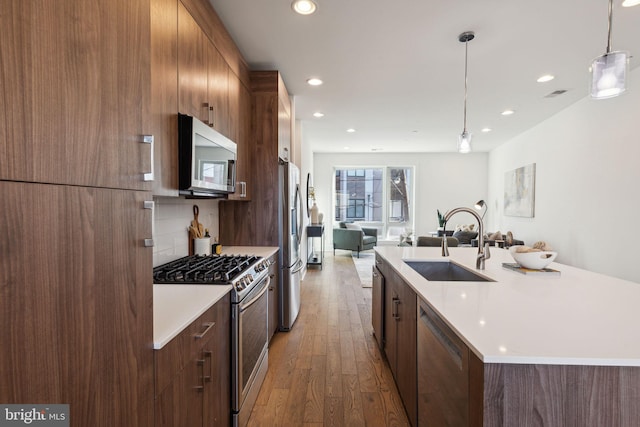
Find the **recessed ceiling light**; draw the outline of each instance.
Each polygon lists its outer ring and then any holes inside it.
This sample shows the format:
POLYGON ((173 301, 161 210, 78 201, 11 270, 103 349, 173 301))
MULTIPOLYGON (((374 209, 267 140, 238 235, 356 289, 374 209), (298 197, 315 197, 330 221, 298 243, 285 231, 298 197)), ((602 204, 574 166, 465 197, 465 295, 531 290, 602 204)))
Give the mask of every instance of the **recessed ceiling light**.
POLYGON ((486 133, 491 132, 492 130, 491 128, 486 127, 484 128, 483 129, 482 127, 481 132, 486 133))
POLYGON ((315 12, 317 8, 317 4, 311 0, 294 0, 291 5, 292 9, 299 14, 304 15, 309 15, 315 12))
POLYGON ((345 145, 344 150, 348 150, 351 148, 347 146, 346 147, 345 145))
POLYGON ((504 110, 501 114, 505 116, 511 115, 515 113, 515 111, 514 110, 506 109, 508 110, 504 110))
POLYGON ((324 117, 324 113, 320 112, 317 112, 313 113, 313 116, 317 118, 319 118, 324 117))
POLYGON ((554 76, 549 74, 545 74, 547 75, 540 76, 537 80, 537 82, 542 83, 550 81, 554 79, 554 76))
POLYGON ((350 128, 345 131, 349 133, 354 133, 356 130, 354 128, 350 128))
POLYGON ((321 79, 317 78, 309 78, 307 81, 308 84, 314 86, 318 86, 323 84, 323 82, 321 79))
POLYGON ((624 0, 622 4, 623 7, 631 7, 640 4, 640 0, 624 0))

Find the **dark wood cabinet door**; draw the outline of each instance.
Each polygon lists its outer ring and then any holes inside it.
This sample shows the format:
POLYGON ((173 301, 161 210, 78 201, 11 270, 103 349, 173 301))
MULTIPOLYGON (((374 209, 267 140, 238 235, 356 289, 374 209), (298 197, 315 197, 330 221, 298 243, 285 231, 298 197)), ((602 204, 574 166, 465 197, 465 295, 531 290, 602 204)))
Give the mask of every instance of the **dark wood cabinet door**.
POLYGON ((206 101, 209 109, 209 119, 213 123, 209 123, 214 129, 228 138, 235 142, 234 138, 231 134, 229 124, 229 73, 229 69, 227 64, 222 56, 213 44, 206 37, 205 50, 208 67, 208 89, 206 101))
POLYGON ((237 145, 236 183, 236 194, 230 195, 229 199, 247 201, 251 199, 252 186, 251 157, 253 148, 250 137, 251 127, 251 96, 249 91, 234 73, 229 71, 229 125, 231 138, 237 145))
POLYGON ((395 286, 392 281, 386 281, 385 286, 386 284, 384 303, 384 351, 394 378, 397 378, 397 344, 398 340, 397 333, 397 319, 400 301, 400 297, 395 286))
POLYGON ((401 396, 403 400, 408 417, 412 425, 417 425, 417 382, 416 375, 417 371, 416 360, 416 341, 417 297, 413 289, 398 277, 397 291, 400 296, 401 302, 398 309, 399 313, 399 318, 397 324, 397 358, 396 381, 401 396))
POLYGON ((183 370, 176 375, 171 383, 156 397, 155 427, 196 427, 203 426, 204 402, 204 391, 203 376, 209 368, 211 363, 209 359, 205 359, 205 354, 201 351, 198 355, 187 363, 183 370))
POLYGON ((214 306, 216 322, 211 339, 203 347, 204 372, 206 377, 210 377, 210 381, 205 381, 203 427, 218 427, 231 425, 231 327, 230 320, 231 308, 229 295, 220 301, 214 306))
POLYGON ((207 124, 209 120, 208 99, 208 67, 205 44, 208 40, 194 19, 180 1, 178 3, 178 111, 197 118, 207 124))
POLYGON ((178 41, 177 28, 178 0, 151 0, 151 79, 150 131, 154 136, 154 172, 153 195, 178 197, 178 126, 177 122, 178 102, 178 54, 177 45, 178 41))
POLYGON ((0 403, 66 403, 70 405, 70 417, 76 426, 150 426, 153 419, 153 391, 152 248, 144 247, 144 238, 151 238, 151 211, 143 208, 143 201, 152 199, 150 192, 143 192, 71 186, 0 181, 0 279, 0 351, 0 403))
POLYGON ((74 0, 61 0, 53 2, 36 2, 17 0, 3 1, 0 17, 0 50, 2 69, 0 76, 0 109, 4 118, 0 128, 0 179, 141 190, 151 189, 151 184, 143 181, 143 174, 151 169, 150 145, 141 143, 147 121, 146 114, 150 98, 149 33, 149 0, 97 0, 80 4, 74 0))
POLYGON ((384 349, 384 293, 385 279, 381 272, 373 265, 372 270, 372 323, 374 335, 380 349, 384 349))

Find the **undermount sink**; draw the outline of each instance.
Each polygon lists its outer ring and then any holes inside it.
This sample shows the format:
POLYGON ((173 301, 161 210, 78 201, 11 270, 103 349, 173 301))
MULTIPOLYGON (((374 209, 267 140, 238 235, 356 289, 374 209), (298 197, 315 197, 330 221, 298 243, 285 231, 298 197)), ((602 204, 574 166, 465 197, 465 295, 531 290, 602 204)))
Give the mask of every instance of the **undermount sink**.
POLYGON ((485 282, 493 282, 494 280, 488 278, 475 273, 459 265, 447 260, 439 261, 413 261, 405 260, 404 262, 423 277, 430 281, 462 281, 485 282))

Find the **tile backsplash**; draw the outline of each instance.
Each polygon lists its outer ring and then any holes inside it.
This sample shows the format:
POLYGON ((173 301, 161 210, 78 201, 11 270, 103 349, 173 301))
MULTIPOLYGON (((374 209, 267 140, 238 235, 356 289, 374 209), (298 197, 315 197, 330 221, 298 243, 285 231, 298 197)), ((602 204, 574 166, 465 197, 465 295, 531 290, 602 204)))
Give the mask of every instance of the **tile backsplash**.
POLYGON ((213 241, 218 236, 219 226, 219 212, 218 208, 219 200, 213 199, 189 199, 173 197, 154 197, 155 206, 154 210, 153 229, 154 248, 153 257, 153 263, 154 267, 179 258, 189 254, 189 239, 188 228, 194 218, 193 211, 193 205, 199 205, 199 220, 209 231, 213 241))

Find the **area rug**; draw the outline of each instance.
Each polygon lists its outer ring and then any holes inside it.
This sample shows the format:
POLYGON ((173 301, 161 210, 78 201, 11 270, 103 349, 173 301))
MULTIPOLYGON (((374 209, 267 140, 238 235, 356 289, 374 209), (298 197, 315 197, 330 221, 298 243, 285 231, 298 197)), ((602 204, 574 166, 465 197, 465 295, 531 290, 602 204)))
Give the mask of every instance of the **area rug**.
POLYGON ((372 267, 374 264, 375 254, 372 250, 371 252, 361 252, 359 258, 357 257, 357 253, 355 252, 352 253, 352 258, 356 268, 359 277, 361 282, 362 287, 372 287, 372 267))

